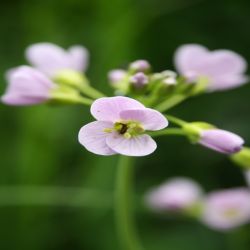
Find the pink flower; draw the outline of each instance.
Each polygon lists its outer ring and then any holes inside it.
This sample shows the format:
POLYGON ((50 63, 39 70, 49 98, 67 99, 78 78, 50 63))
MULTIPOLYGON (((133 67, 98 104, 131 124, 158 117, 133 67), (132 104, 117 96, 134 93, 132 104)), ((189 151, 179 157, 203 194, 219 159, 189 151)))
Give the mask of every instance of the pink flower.
POLYGON ((66 50, 54 44, 48 43, 39 43, 31 45, 27 48, 26 53, 27 60, 31 63, 30 64, 48 76, 51 77, 55 76, 59 72, 63 70, 72 70, 80 72, 86 70, 88 63, 88 56, 89 58, 88 52, 84 47, 80 46, 73 46, 66 50))
POLYGON ((201 219, 201 221, 210 227, 215 229, 222 230, 228 230, 246 223, 250 222, 250 191, 245 188, 238 188, 236 189, 224 190, 211 193, 204 201, 204 210, 201 219))
POLYGON ((132 62, 129 67, 132 70, 136 72, 144 72, 149 70, 150 69, 150 65, 148 61, 144 60, 137 60, 133 62, 132 62))
POLYGON ((119 96, 115 97, 107 97, 98 99, 91 105, 91 113, 97 120, 82 127, 79 133, 79 142, 89 151, 101 155, 107 155, 120 154, 132 156, 142 156, 150 154, 155 151, 157 146, 154 140, 149 135, 145 134, 145 130, 159 130, 165 128, 168 124, 168 122, 162 114, 155 110, 147 108, 139 102, 133 99, 126 97, 119 96))
POLYGON ((208 80, 208 84, 207 88, 211 91, 228 89, 240 86, 248 81, 248 77, 245 76, 244 73, 247 67, 247 63, 243 57, 236 53, 232 51, 228 50, 220 50, 210 51, 206 48, 200 45, 196 44, 186 44, 177 49, 174 57, 175 65, 180 74, 186 77, 190 82, 195 81, 202 77, 206 77, 208 80))
POLYGON ((157 211, 169 211, 167 210, 176 211, 186 209, 196 204, 201 200, 202 194, 202 190, 200 186, 196 183, 190 179, 186 178, 178 177, 180 178, 175 178, 171 179, 159 187, 149 192, 146 196, 146 201, 149 206, 153 209, 157 211))
POLYGON ((207 130, 203 130, 200 134, 200 138, 199 143, 204 146, 219 152, 221 153, 230 154, 236 153, 242 149, 244 142, 244 140, 239 136, 233 133, 224 130, 218 129, 205 129, 207 130))
POLYGON ((50 91, 57 86, 52 82, 44 75, 39 71, 30 67, 26 66, 21 66, 8 73, 7 77, 9 82, 6 92, 1 99, 3 103, 10 105, 29 105, 38 104, 47 101, 50 97, 50 91))

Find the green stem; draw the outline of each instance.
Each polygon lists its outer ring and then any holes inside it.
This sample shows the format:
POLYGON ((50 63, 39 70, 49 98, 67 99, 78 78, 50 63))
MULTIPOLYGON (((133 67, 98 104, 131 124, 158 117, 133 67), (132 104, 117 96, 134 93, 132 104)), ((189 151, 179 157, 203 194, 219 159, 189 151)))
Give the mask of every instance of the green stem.
POLYGON ((157 131, 155 131, 148 133, 150 136, 155 137, 166 135, 172 135, 185 136, 186 134, 182 129, 176 128, 168 128, 168 129, 157 131))
POLYGON ((171 115, 166 115, 166 118, 171 122, 177 125, 182 127, 183 126, 187 124, 187 122, 171 115))
POLYGON ((162 112, 166 111, 180 103, 184 101, 187 97, 186 95, 178 94, 176 95, 175 95, 164 101, 156 106, 155 109, 156 109, 161 112, 162 112))
POLYGON ((132 190, 133 172, 133 158, 125 156, 120 156, 117 168, 117 174, 115 196, 115 212, 117 228, 118 235, 120 243, 124 250, 141 250, 143 249, 140 244, 138 240, 136 230, 135 231, 134 218, 132 212, 131 202, 132 198, 131 196, 133 192, 132 190))
POLYGON ((83 85, 80 87, 80 91, 85 95, 94 99, 97 99, 105 96, 105 95, 89 85, 83 85))

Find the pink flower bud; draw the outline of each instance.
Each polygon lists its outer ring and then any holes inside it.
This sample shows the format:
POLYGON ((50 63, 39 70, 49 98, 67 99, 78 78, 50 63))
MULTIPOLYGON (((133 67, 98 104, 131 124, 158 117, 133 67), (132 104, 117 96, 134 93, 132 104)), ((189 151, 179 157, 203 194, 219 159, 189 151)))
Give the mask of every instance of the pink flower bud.
POLYGON ((137 72, 144 72, 149 70, 150 69, 150 65, 148 61, 144 60, 137 60, 130 64, 130 69, 137 72))
POLYGON ((141 72, 139 72, 134 75, 130 77, 130 82, 137 88, 141 88, 147 84, 148 84, 149 81, 147 76, 143 73, 141 72))

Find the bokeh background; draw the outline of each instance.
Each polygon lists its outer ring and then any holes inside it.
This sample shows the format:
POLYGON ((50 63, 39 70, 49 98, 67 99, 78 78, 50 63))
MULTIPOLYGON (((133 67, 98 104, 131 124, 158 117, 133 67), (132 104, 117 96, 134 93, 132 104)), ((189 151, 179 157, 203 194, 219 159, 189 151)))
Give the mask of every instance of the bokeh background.
MULTIPOLYGON (((30 250, 62 250, 66 249, 83 250, 106 250, 119 249, 114 228, 113 213, 111 204, 117 158, 93 156, 77 143, 77 134, 80 127, 92 119, 86 107, 76 106, 53 107, 41 106, 22 108, 0 105, 0 223, 0 249, 9 250, 23 249, 30 250)), ((92 0, 2 0, 0 10, 0 67, 1 79, 0 92, 3 93, 5 86, 4 73, 8 68, 25 63, 23 52, 29 44, 46 41, 58 44, 66 48, 73 44, 84 44, 91 52, 91 62, 88 74, 94 86, 111 95, 111 90, 107 83, 107 71, 114 68, 121 67, 136 59, 148 59, 156 71, 173 68, 172 60, 174 50, 180 45, 186 43, 200 43, 212 49, 224 48, 231 49, 241 54, 250 62, 250 1, 243 0, 92 0)), ((183 138, 166 137, 159 139, 159 148, 154 154, 137 160, 136 173, 136 195, 138 205, 146 190, 174 176, 187 176, 195 179, 208 191, 245 185, 241 172, 224 156, 197 146, 192 146, 183 138)), ((250 227, 248 226, 226 233, 213 231, 195 221, 177 218, 163 218, 141 209, 137 209, 137 223, 142 240, 148 250, 212 250, 250 250, 250 227)), ((250 122, 249 107, 250 85, 241 88, 225 92, 209 94, 195 98, 174 109, 170 112, 189 121, 204 120, 240 134, 250 144, 249 126, 250 122)))

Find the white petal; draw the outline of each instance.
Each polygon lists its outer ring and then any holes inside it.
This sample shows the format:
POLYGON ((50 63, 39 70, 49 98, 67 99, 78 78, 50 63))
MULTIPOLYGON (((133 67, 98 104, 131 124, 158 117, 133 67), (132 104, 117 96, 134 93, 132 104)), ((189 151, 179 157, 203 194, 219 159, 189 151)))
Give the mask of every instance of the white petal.
POLYGON ((120 96, 116 96, 118 97, 106 97, 100 98, 95 101, 94 102, 91 107, 91 113, 97 120, 115 122, 120 119, 120 112, 124 110, 131 109, 141 109, 146 108, 141 103, 131 98, 120 96))
POLYGON ((111 128, 113 127, 113 124, 108 122, 95 121, 88 124, 82 127, 79 132, 78 137, 79 142, 89 151, 96 154, 103 155, 111 155, 116 154, 115 152, 108 147, 106 143, 106 139, 107 135, 110 135, 106 132, 104 132, 104 129, 111 128))
POLYGON ((130 156, 144 156, 152 153, 156 150, 157 146, 154 140, 148 135, 142 135, 134 137, 127 139, 123 136, 117 133, 114 133, 107 136, 106 141, 107 144, 111 149, 120 154, 130 156))

